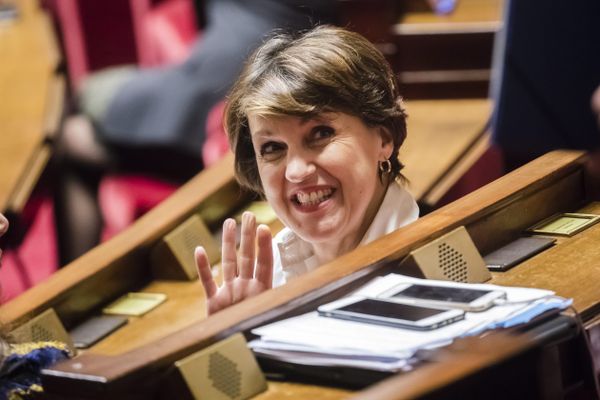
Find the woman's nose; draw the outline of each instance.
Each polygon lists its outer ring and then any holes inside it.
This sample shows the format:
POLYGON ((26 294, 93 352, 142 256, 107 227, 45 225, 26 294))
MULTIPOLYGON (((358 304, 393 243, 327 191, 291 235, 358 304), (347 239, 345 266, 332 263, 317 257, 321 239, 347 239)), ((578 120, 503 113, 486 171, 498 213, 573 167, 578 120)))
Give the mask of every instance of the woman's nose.
POLYGON ((316 171, 316 167, 314 163, 306 158, 301 156, 294 156, 289 158, 286 167, 286 171, 285 176, 288 181, 296 183, 305 181, 309 177, 316 171))

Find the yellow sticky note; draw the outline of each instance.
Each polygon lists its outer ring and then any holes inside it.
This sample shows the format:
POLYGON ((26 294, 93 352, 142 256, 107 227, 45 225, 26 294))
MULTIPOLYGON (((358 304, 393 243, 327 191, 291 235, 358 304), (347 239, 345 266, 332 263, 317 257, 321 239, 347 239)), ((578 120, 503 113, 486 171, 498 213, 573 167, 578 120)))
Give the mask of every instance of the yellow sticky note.
POLYGON ((151 293, 131 292, 113 302, 103 309, 103 313, 110 314, 133 316, 140 316, 150 311, 166 300, 167 296, 161 293, 151 293))
POLYGON ((532 233, 556 235, 571 236, 591 226, 600 220, 600 216, 592 214, 572 213, 563 213, 548 218, 528 229, 532 233))
MULTIPOLYGON (((255 201, 250 204, 244 211, 251 211, 255 216, 257 224, 264 224, 268 225, 272 223, 277 217, 275 213, 269 204, 265 201, 255 201)), ((240 224, 243 211, 235 216, 236 221, 240 224)))

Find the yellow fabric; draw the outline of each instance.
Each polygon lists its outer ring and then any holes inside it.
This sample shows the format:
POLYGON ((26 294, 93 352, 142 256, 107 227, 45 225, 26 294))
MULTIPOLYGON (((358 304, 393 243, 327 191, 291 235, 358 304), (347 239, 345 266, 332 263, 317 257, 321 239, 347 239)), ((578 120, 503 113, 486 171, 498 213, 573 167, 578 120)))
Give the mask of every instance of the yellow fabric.
POLYGON ((17 344, 10 344, 10 354, 24 355, 29 353, 34 350, 46 347, 52 347, 56 348, 60 350, 68 351, 67 347, 64 343, 56 341, 47 341, 43 342, 32 342, 17 344))

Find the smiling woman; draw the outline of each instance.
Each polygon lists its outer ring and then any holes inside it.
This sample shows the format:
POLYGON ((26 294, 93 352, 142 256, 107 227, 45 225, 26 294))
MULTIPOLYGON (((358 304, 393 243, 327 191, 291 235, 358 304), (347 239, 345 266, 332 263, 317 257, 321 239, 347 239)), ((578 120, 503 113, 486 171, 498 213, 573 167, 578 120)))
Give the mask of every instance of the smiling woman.
POLYGON ((339 28, 323 26, 299 35, 277 34, 267 41, 250 57, 230 94, 226 111, 226 126, 235 158, 236 175, 241 184, 264 196, 286 228, 272 240, 267 226, 256 226, 254 216, 248 212, 243 215, 239 252, 235 248, 235 221, 227 220, 224 225, 222 257, 224 284, 218 288, 212 277, 205 252, 201 247, 196 250, 196 261, 207 296, 209 314, 311 270, 349 251, 411 222, 418 218, 418 209, 414 200, 397 181, 402 167, 398 159, 398 151, 406 136, 405 116, 395 75, 381 53, 361 35, 339 28))

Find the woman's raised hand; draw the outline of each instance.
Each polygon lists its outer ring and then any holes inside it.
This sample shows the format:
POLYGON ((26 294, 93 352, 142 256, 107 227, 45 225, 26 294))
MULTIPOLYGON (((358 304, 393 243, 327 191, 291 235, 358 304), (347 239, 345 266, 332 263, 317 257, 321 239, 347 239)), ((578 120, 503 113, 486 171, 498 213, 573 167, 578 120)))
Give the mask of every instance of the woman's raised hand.
POLYGON ((270 229, 265 225, 256 226, 255 216, 250 212, 245 212, 242 217, 241 236, 239 251, 236 251, 236 221, 228 218, 223 224, 222 249, 222 256, 221 263, 223 271, 223 283, 219 288, 213 278, 207 255, 203 247, 197 247, 195 251, 195 258, 200 278, 206 294, 208 315, 212 314, 231 305, 262 292, 272 287, 273 265, 272 240, 270 229))

